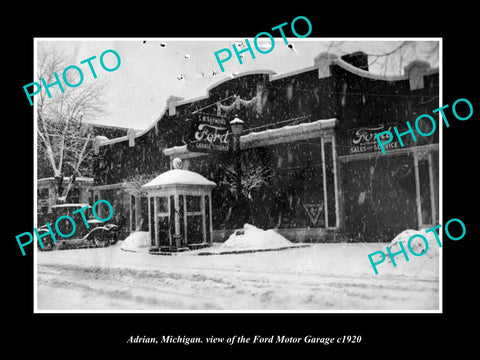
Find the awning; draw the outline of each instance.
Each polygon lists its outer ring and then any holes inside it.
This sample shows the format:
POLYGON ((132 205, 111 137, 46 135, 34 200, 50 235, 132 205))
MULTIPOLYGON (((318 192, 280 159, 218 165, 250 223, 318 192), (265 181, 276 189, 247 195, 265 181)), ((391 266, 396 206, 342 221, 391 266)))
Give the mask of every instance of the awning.
POLYGON ((240 145, 242 149, 278 144, 303 140, 325 136, 328 130, 333 130, 338 120, 334 118, 330 119, 319 120, 308 123, 302 123, 297 125, 285 126, 281 128, 267 130, 259 132, 252 132, 240 137, 240 145))
MULTIPOLYGON (((333 118, 331 119, 323 119, 308 123, 303 123, 296 125, 286 126, 279 128, 266 130, 258 132, 252 132, 240 137, 240 145, 242 149, 245 149, 257 147, 297 141, 321 137, 331 133, 339 120, 333 118)), ((189 152, 186 145, 181 146, 177 146, 165 149, 163 152, 166 156, 173 157, 189 158, 190 157, 204 156, 209 154, 203 153, 197 153, 189 152)))

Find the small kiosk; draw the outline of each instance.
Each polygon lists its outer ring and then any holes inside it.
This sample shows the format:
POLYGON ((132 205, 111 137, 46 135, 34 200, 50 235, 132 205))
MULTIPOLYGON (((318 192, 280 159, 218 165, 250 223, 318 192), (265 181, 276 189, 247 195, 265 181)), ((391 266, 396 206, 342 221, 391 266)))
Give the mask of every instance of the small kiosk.
POLYGON ((181 159, 174 159, 174 169, 163 173, 143 186, 148 195, 149 211, 149 229, 151 240, 150 253, 182 251, 209 246, 212 241, 212 208, 211 191, 216 184, 197 173, 181 169, 181 159))

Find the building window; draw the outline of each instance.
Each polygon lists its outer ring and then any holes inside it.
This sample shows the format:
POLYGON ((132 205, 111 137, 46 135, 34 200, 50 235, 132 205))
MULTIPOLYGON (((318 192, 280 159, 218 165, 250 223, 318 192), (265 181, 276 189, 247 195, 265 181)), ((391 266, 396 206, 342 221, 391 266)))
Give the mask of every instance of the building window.
POLYGON ((419 181, 419 188, 420 192, 419 197, 420 197, 422 220, 422 224, 434 224, 432 217, 432 205, 431 198, 430 183, 429 164, 426 158, 424 158, 418 161, 419 181))
POLYGON ((80 190, 78 187, 74 187, 70 189, 68 196, 67 202, 72 203, 80 203, 80 190))
POLYGON ((195 244, 203 242, 203 221, 201 200, 201 196, 186 195, 187 213, 187 238, 189 244, 195 244))
MULTIPOLYGON (((334 152, 332 142, 326 140, 323 144, 320 137, 310 139, 258 147, 243 150, 241 160, 243 195, 247 202, 248 223, 264 229, 279 228, 295 228, 312 229, 325 228, 327 219, 329 228, 335 227, 337 222, 334 152)), ((199 158, 192 162, 193 170, 200 173, 217 183, 217 187, 213 189, 212 196, 213 207, 211 215, 214 229, 232 229, 236 224, 237 215, 241 210, 234 206, 236 199, 236 173, 233 166, 234 160, 231 154, 214 154, 207 157, 199 158)), ((198 199, 187 197, 187 211, 200 211, 201 205, 198 199)))
POLYGON ((327 200, 326 205, 328 221, 328 227, 330 228, 336 226, 336 202, 334 174, 334 164, 332 144, 331 142, 326 142, 325 140, 324 144, 325 174, 326 196, 327 200))
POLYGON ((168 198, 166 197, 156 197, 157 205, 157 213, 162 215, 163 216, 168 216, 168 198))
POLYGON ((148 231, 148 198, 146 197, 141 197, 140 200, 140 204, 139 225, 139 230, 142 231, 148 231))
POLYGON ((404 155, 380 157, 367 160, 350 161, 342 167, 342 189, 344 189, 344 217, 346 233, 351 240, 366 242, 375 242, 390 241, 403 230, 411 228, 417 228, 416 193, 414 162, 410 155, 404 155))
POLYGON ((154 247, 156 246, 156 242, 155 240, 156 236, 155 221, 155 214, 154 203, 155 199, 153 197, 151 198, 150 199, 149 213, 150 217, 150 230, 151 242, 151 246, 154 247))
POLYGON ((49 195, 49 189, 47 188, 41 188, 37 190, 38 199, 48 199, 49 195))
MULTIPOLYGON (((158 239, 158 243, 160 247, 170 246, 170 226, 172 225, 169 220, 169 215, 171 215, 169 212, 169 199, 166 197, 155 197, 156 217, 156 235, 158 239)), ((173 205, 173 199, 172 202, 173 205)))
POLYGON ((311 140, 280 144, 268 147, 271 153, 270 164, 273 174, 269 180, 271 184, 266 190, 265 202, 257 198, 257 205, 262 207, 261 203, 265 203, 264 208, 269 217, 269 227, 290 228, 319 228, 325 226, 325 212, 324 185, 320 139, 309 139, 311 140))
POLYGON ((209 196, 207 195, 205 195, 205 213, 206 233, 206 242, 211 242, 210 223, 210 207, 209 196))
POLYGON ((131 231, 136 231, 136 209, 135 196, 131 195, 130 198, 130 206, 131 224, 131 231))
POLYGON ((37 189, 37 203, 38 211, 44 213, 42 214, 47 214, 50 208, 49 189, 47 188, 39 188, 41 189, 37 189))
POLYGON ((200 196, 196 196, 188 195, 186 196, 187 208, 187 213, 192 213, 201 212, 200 196))

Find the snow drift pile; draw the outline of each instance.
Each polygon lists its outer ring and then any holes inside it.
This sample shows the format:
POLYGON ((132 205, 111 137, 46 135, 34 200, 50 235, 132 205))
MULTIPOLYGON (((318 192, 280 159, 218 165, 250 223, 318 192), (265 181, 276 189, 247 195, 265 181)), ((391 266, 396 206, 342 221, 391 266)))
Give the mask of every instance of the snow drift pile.
MULTIPOLYGON (((412 236, 417 234, 421 235, 427 239, 428 243, 428 248, 426 253, 421 256, 426 256, 430 258, 437 256, 439 247, 433 232, 418 231, 418 230, 409 229, 403 231, 394 238, 391 242, 389 246, 392 254, 401 251, 400 247, 399 242, 402 242, 405 249, 410 253, 407 246, 409 240, 412 236)), ((426 250, 426 246, 424 240, 419 237, 414 237, 410 242, 411 249, 418 254, 422 253, 426 250)))
POLYGON ((148 252, 150 245, 150 237, 149 232, 143 232, 139 231, 137 232, 133 232, 124 240, 122 246, 121 244, 121 249, 126 251, 141 252, 148 252))
POLYGON ((250 224, 245 224, 243 228, 245 233, 239 234, 234 233, 220 246, 221 250, 235 251, 240 250, 255 250, 276 249, 295 246, 295 245, 278 233, 271 229, 267 230, 260 229, 250 224))

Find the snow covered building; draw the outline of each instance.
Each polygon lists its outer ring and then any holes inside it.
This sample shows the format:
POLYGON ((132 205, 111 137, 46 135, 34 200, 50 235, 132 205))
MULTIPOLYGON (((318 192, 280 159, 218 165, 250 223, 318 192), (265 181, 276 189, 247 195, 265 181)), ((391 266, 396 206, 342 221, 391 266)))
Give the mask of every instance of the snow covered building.
POLYGON ((379 76, 368 71, 368 56, 361 51, 341 57, 323 53, 315 58, 313 66, 286 74, 276 74, 269 70, 248 72, 220 81, 208 89, 205 96, 188 100, 170 96, 162 115, 148 128, 139 132, 131 131, 125 136, 111 140, 97 139, 94 167, 94 201, 103 197, 112 203, 118 216, 123 216, 127 230, 138 229, 136 224, 148 224, 148 200, 144 193, 128 191, 135 182, 145 183, 162 173, 171 169, 173 158, 182 158, 184 169, 197 172, 218 185, 212 190, 213 240, 225 240, 233 229, 242 209, 236 206, 236 152, 232 150, 233 137, 227 124, 236 117, 244 121, 243 133, 238 140, 241 152, 242 189, 248 204, 248 219, 253 225, 265 229, 273 228, 291 241, 338 241, 342 239, 357 241, 388 241, 405 228, 417 228, 437 224, 439 215, 439 140, 438 131, 429 137, 418 137, 416 142, 404 136, 405 146, 401 147, 395 139, 384 156, 376 144, 375 134, 395 126, 400 130, 405 129, 405 122, 439 107, 439 72, 426 63, 417 61, 406 66, 402 76, 379 76))
MULTIPOLYGON (((56 187, 57 180, 53 177, 37 179, 37 207, 38 211, 44 213, 44 214, 51 213, 51 207, 57 203, 57 185, 56 187)), ((94 179, 87 177, 77 177, 68 195, 67 200, 68 203, 89 203, 91 195, 90 191, 93 184, 94 179)), ((69 181, 69 176, 62 179, 65 183, 69 181)))

